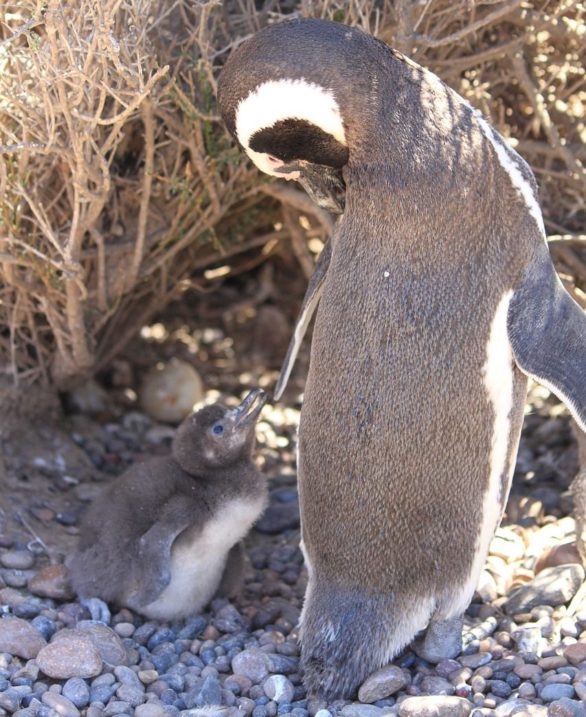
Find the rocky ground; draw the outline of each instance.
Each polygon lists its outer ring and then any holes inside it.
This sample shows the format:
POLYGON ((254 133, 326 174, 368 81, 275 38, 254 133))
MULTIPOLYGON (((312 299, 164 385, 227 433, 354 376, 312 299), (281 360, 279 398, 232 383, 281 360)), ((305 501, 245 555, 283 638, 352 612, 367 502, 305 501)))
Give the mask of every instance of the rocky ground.
MULTIPOLYGON (((257 462, 270 479, 270 507, 246 541, 250 561, 242 594, 235 601, 215 600, 206 612, 174 625, 148 621, 126 609, 113 610, 107 622, 97 622, 98 613, 78 602, 68 586, 63 560, 74 544, 83 510, 101 488, 134 461, 168 452, 173 428, 144 414, 137 399, 141 376, 154 364, 174 356, 193 364, 202 375, 207 400, 221 396, 235 401, 248 387, 272 385, 291 319, 248 286, 234 288, 245 297, 229 316, 221 306, 184 303, 167 314, 164 322, 151 326, 95 384, 69 398, 65 423, 41 422, 4 440, 0 542, 0 714, 20 717, 134 714, 138 717, 217 715, 352 717, 435 717, 528 715, 566 717, 586 715, 586 594, 583 569, 576 554, 569 485, 577 469, 577 452, 567 413, 548 392, 535 386, 530 396, 513 489, 503 524, 496 536, 474 600, 467 613, 466 649, 459 658, 431 666, 408 651, 363 683, 357 701, 326 704, 307 699, 301 682, 296 628, 307 578, 299 548, 299 525, 294 458, 301 380, 295 379, 282 405, 265 407, 258 428, 257 462)), ((297 376, 302 376, 308 358, 302 356, 297 376)))

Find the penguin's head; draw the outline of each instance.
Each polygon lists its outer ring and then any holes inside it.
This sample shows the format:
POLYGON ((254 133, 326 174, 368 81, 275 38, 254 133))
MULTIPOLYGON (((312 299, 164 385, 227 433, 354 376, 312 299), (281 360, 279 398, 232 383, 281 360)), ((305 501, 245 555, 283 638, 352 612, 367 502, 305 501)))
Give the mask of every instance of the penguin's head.
POLYGON ((342 172, 349 159, 350 139, 370 111, 373 83, 369 70, 376 58, 379 43, 363 32, 334 22, 307 19, 289 21, 264 28, 242 44, 230 57, 223 70, 218 83, 218 103, 227 126, 256 166, 271 176, 298 180, 318 205, 336 213, 343 212, 345 187, 342 172))
POLYGON ((230 409, 220 404, 213 404, 205 407, 185 419, 178 429, 173 441, 172 454, 183 470, 193 475, 199 475, 212 469, 225 468, 238 462, 249 460, 254 443, 255 427, 259 414, 267 399, 266 393, 260 389, 253 389, 236 408, 230 409))

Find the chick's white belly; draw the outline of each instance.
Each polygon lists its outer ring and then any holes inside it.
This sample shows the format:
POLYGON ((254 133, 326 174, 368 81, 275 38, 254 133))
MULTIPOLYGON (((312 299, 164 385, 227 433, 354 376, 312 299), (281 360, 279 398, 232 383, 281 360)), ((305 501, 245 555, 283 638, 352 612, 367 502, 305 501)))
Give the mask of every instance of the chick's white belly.
POLYGON ((246 502, 241 499, 228 502, 220 510, 192 540, 185 539, 185 534, 179 536, 172 547, 171 556, 171 578, 169 583, 157 599, 142 608, 142 612, 149 618, 164 620, 181 618, 198 612, 210 601, 219 585, 229 550, 246 534, 265 506, 264 496, 246 502))

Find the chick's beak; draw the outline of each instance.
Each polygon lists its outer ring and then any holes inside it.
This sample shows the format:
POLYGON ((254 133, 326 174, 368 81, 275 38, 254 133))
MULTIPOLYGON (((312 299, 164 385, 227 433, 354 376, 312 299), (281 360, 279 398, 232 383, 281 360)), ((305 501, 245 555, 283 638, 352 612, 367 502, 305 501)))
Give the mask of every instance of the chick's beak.
POLYGON ((234 426, 241 426, 256 422, 259 415, 268 398, 266 392, 261 389, 254 389, 242 400, 241 404, 227 414, 234 422, 234 426))

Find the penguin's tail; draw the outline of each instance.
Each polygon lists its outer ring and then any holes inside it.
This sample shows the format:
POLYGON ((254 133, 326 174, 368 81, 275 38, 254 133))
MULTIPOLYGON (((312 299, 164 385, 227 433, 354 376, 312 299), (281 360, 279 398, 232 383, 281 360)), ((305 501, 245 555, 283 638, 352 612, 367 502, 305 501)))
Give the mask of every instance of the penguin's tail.
POLYGON ((434 599, 424 597, 414 601, 399 601, 392 595, 368 594, 358 588, 327 584, 312 585, 310 581, 301 620, 300 640, 301 644, 301 663, 304 675, 304 683, 309 695, 332 701, 353 698, 361 684, 372 673, 389 662, 427 625, 434 610, 434 599))

